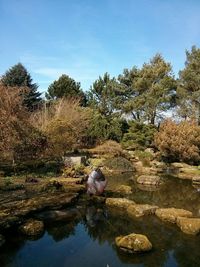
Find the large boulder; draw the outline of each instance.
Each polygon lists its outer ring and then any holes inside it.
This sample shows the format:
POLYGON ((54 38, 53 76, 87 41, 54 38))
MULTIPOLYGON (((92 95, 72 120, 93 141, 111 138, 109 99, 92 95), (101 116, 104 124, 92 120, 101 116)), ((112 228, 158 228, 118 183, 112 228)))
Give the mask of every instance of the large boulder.
POLYGON ((5 243, 5 239, 4 239, 3 235, 0 234, 0 247, 5 243))
POLYGON ((21 232, 26 235, 31 236, 37 236, 41 235, 44 231, 44 223, 42 221, 34 220, 30 220, 28 221, 24 224, 19 227, 20 232, 21 232))
POLYGON ((200 218, 192 218, 178 217, 177 220, 177 224, 184 233, 194 235, 198 234, 200 231, 200 218))
POLYGON ((106 204, 108 207, 122 209, 124 210, 125 208, 125 210, 131 205, 135 204, 135 202, 125 198, 107 198, 106 200, 106 204))
POLYGON ((155 211, 156 216, 160 218, 161 220, 173 223, 176 223, 178 217, 191 217, 193 216, 192 212, 183 209, 169 208, 160 208, 155 211))
POLYGON ((131 205, 127 208, 127 212, 130 217, 140 217, 146 215, 154 214, 156 210, 158 207, 159 206, 155 206, 147 204, 134 204, 136 205, 131 205))
POLYGON ((127 252, 132 253, 142 252, 149 251, 152 249, 152 245, 151 243, 145 235, 138 234, 132 233, 133 234, 128 234, 130 235, 116 237, 115 242, 117 246, 120 249, 127 252))
POLYGON ((159 176, 153 175, 142 175, 137 178, 137 182, 138 184, 151 185, 160 185, 162 182, 161 178, 159 176))

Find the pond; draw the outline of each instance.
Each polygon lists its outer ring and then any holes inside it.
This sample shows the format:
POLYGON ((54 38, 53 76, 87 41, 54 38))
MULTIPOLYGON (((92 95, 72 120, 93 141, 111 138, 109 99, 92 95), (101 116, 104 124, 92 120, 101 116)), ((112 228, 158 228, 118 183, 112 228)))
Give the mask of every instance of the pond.
MULTIPOLYGON (((0 250, 0 266, 5 267, 99 267, 138 266, 153 267, 161 266, 168 267, 173 267, 200 266, 200 236, 190 236, 181 232, 177 226, 162 222, 154 216, 148 216, 131 220, 125 216, 120 216, 120 214, 114 214, 101 205, 87 204, 83 202, 78 203, 76 208, 80 210, 80 216, 70 223, 65 221, 48 224, 46 226, 46 230, 43 236, 36 240, 27 240, 16 232, 8 233, 6 244, 0 250), (149 239, 153 245, 153 249, 150 253, 140 254, 128 255, 119 251, 115 245, 115 237, 121 235, 133 233, 138 233, 145 234, 149 239)), ((133 192, 129 197, 140 203, 152 203, 157 204, 162 207, 167 206, 181 207, 193 211, 198 216, 200 205, 200 195, 197 188, 193 188, 190 182, 175 179, 171 177, 165 177, 165 183, 154 191, 146 191, 146 188, 138 188, 133 179, 126 175, 117 177, 109 177, 109 185, 108 189, 111 190, 117 183, 122 184, 128 184, 132 186, 133 192)))

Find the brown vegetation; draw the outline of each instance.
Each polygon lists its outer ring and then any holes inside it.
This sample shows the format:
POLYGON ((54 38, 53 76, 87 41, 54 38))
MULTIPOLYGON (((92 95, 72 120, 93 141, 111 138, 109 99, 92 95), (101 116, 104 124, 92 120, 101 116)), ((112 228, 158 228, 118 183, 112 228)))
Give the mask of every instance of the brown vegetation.
POLYGON ((5 86, 1 84, 0 87, 0 137, 0 153, 1 159, 13 160, 20 159, 24 159, 33 158, 39 155, 46 145, 46 138, 37 130, 31 125, 29 121, 30 115, 29 113, 23 104, 23 100, 22 93, 28 89, 24 88, 14 87, 5 86))
POLYGON ((171 120, 166 120, 161 126, 159 132, 155 136, 155 144, 160 151, 163 156, 172 162, 175 161, 179 161, 191 163, 198 163, 200 160, 200 127, 195 123, 191 121, 187 121, 176 123, 171 120))
POLYGON ((96 147, 89 150, 92 154, 106 155, 115 156, 120 156, 124 155, 124 152, 120 144, 115 141, 109 140, 107 142, 106 140, 103 144, 96 146, 96 147))
POLYGON ((36 127, 46 135, 48 139, 49 147, 49 154, 56 156, 63 156, 66 151, 71 151, 71 150, 79 148, 83 146, 82 140, 86 134, 87 129, 89 125, 90 116, 91 114, 89 109, 83 108, 79 105, 79 101, 76 99, 67 99, 63 98, 63 99, 50 103, 46 108, 46 106, 40 111, 32 117, 32 124, 36 127))
POLYGON ((13 147, 19 143, 21 139, 21 134, 22 136, 25 124, 27 124, 27 117, 28 117, 26 109, 23 107, 22 103, 23 99, 19 96, 22 89, 15 87, 10 87, 0 84, 0 140, 0 147, 1 157, 12 158, 14 152, 13 147))

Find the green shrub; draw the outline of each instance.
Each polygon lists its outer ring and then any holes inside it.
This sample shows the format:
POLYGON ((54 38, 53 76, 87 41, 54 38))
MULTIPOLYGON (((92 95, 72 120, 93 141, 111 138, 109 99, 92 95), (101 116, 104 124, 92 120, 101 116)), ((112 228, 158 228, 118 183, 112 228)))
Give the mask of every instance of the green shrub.
POLYGON ((153 155, 149 152, 144 151, 136 150, 134 153, 135 156, 139 158, 138 159, 143 163, 143 166, 148 167, 150 166, 150 161, 153 160, 153 155))
POLYGON ((152 125, 149 125, 140 123, 133 121, 132 120, 129 124, 130 126, 128 132, 124 134, 122 141, 122 144, 124 148, 133 150, 138 149, 144 149, 150 146, 152 146, 154 138, 154 134, 156 133, 156 127, 152 125))

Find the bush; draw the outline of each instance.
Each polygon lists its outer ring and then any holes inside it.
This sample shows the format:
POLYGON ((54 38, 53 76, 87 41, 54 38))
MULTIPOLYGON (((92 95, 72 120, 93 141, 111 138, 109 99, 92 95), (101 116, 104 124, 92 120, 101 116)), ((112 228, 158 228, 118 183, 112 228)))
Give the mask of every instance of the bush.
POLYGON ((153 160, 153 156, 150 152, 144 151, 136 150, 134 153, 135 156, 139 158, 138 159, 142 162, 143 166, 148 167, 150 166, 150 162, 153 160))
POLYGON ((33 119, 33 124, 47 136, 49 147, 49 156, 60 157, 64 156, 66 152, 81 148, 84 144, 83 140, 86 135, 89 126, 89 122, 91 117, 91 113, 89 109, 80 107, 78 100, 74 99, 64 99, 53 102, 48 106, 46 112, 44 109, 36 115, 33 119))
POLYGON ((93 113, 92 117, 90 121, 90 125, 88 129, 88 133, 87 134, 90 139, 92 144, 94 144, 108 140, 113 140, 119 142, 121 141, 123 134, 126 130, 127 129, 127 125, 126 121, 114 115, 110 116, 106 116, 99 113, 98 111, 94 110, 93 113))
POLYGON ((47 140, 46 136, 41 133, 41 132, 34 128, 29 125, 30 126, 25 129, 24 128, 23 138, 14 148, 14 156, 16 160, 24 160, 35 159, 41 157, 43 153, 47 147, 47 140))
POLYGON ((129 124, 130 126, 128 132, 124 134, 124 136, 122 140, 122 144, 124 148, 129 149, 135 150, 136 149, 144 149, 152 145, 154 139, 154 135, 156 132, 156 127, 152 125, 149 125, 140 123, 133 121, 132 120, 129 124))
POLYGON ((114 141, 110 140, 109 140, 94 148, 89 150, 92 154, 104 155, 108 155, 113 157, 120 156, 124 155, 124 152, 120 144, 114 141))
POLYGON ((155 144, 160 151, 162 156, 167 160, 171 162, 176 161, 185 162, 191 164, 196 164, 200 162, 200 126, 196 125, 194 122, 190 122, 186 121, 180 123, 176 123, 171 120, 166 120, 160 127, 159 132, 155 136, 155 144))

